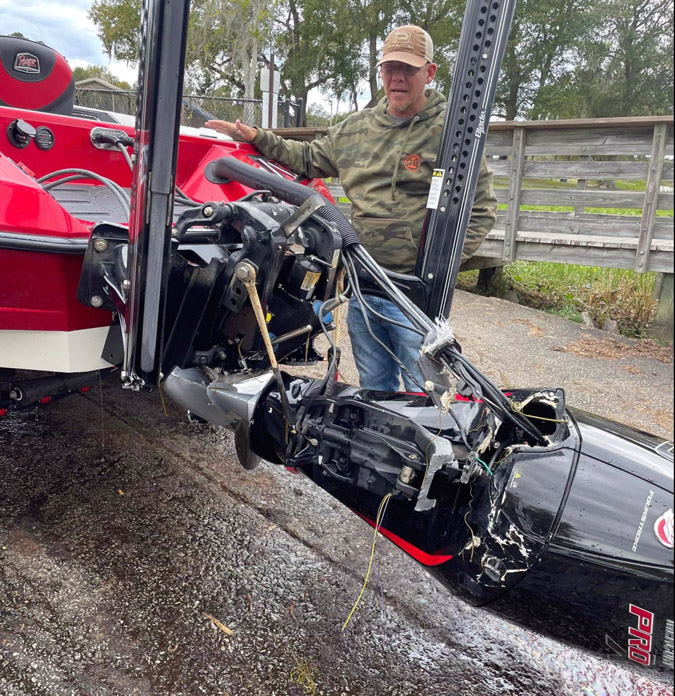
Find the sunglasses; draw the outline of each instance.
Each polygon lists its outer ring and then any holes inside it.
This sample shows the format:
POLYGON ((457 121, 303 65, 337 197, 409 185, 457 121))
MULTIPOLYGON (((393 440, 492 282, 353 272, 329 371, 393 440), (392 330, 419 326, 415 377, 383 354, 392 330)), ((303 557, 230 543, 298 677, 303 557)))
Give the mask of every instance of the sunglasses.
POLYGON ((419 68, 406 64, 399 64, 386 62, 380 66, 381 75, 391 76, 396 73, 399 73, 407 77, 411 77, 417 74, 421 68, 419 68))

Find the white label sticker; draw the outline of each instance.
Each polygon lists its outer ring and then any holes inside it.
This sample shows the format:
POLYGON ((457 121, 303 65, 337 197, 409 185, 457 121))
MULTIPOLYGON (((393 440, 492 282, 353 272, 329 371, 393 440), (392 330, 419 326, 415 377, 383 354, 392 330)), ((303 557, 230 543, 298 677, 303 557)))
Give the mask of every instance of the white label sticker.
POLYGON ((426 208, 429 209, 437 209, 440 199, 442 190, 445 171, 444 169, 434 169, 432 176, 426 208))

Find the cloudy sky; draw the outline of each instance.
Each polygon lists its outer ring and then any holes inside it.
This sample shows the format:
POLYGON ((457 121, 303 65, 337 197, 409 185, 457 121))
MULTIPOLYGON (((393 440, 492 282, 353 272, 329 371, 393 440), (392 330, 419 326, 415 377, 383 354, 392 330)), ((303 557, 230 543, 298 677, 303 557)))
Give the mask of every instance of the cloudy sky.
MULTIPOLYGON (((64 56, 71 67, 85 67, 89 65, 105 66, 114 75, 132 85, 137 81, 137 65, 110 60, 104 52, 94 24, 87 16, 93 0, 0 0, 0 34, 8 35, 18 31, 29 39, 42 42, 56 50, 64 56)), ((309 104, 321 104, 328 114, 335 107, 315 89, 309 94, 309 104)), ((344 111, 347 107, 346 103, 340 106, 340 111, 344 111)))
POLYGON ((65 2, 56 0, 0 0, 0 34, 10 34, 17 31, 22 33, 26 38, 42 42, 60 52, 72 67, 84 67, 88 65, 99 65, 107 67, 117 77, 133 84, 137 78, 137 70, 136 66, 118 62, 111 62, 104 52, 94 24, 86 17, 93 0, 69 0, 65 2))

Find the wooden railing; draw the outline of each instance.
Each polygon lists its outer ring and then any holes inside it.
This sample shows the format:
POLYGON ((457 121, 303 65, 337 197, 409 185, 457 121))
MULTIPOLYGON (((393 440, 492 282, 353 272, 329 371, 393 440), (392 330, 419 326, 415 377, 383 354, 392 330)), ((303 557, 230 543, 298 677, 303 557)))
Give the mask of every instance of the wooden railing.
POLYGON ((486 145, 486 152, 498 184, 501 180, 508 188, 496 188, 497 200, 508 207, 499 211, 496 227, 479 250, 481 256, 496 257, 508 262, 518 259, 633 269, 639 273, 651 270, 673 274, 673 217, 657 217, 656 211, 673 211, 673 117, 631 118, 536 122, 498 122, 491 124, 486 145), (646 190, 620 190, 624 182, 644 182, 646 190), (523 206, 566 207, 567 211, 529 210, 523 206), (614 214, 610 209, 623 209, 637 214, 614 214), (661 189, 664 181, 670 182, 670 192, 661 189))
MULTIPOLYGON (((500 206, 495 226, 476 253, 462 268, 490 269, 517 260, 554 262, 658 272, 659 299, 656 317, 652 325, 652 335, 673 344, 673 281, 674 259, 673 228, 673 116, 620 118, 522 122, 491 122, 487 136, 485 154, 495 175, 495 190, 500 206)), ((285 137, 308 140, 323 136, 327 128, 278 130, 285 137)), ((330 184, 334 197, 344 195, 337 181, 330 184)))
MULTIPOLYGON (((495 188, 500 207, 496 226, 476 253, 478 265, 485 266, 511 262, 518 259, 633 269, 638 272, 653 271, 673 274, 673 217, 658 217, 656 211, 673 211, 673 116, 522 122, 491 122, 484 151, 495 176, 495 188), (644 182, 646 190, 621 190, 617 182, 644 182), (561 207, 568 210, 530 210, 530 208, 561 207), (613 213, 612 209, 628 210, 636 214, 613 213), (671 191, 662 190, 663 182, 669 182, 671 191)), ((290 138, 313 139, 326 133, 324 129, 286 129, 276 131, 290 138)), ((339 195, 341 190, 334 185, 334 191, 339 195)))

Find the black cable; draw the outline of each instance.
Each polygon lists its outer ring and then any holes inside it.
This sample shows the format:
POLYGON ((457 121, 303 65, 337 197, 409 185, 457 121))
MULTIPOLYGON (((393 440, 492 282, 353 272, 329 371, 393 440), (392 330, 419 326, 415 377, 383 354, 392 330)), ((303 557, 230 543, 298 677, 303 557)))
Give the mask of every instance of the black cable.
MULTIPOLYGON (((364 320, 367 330, 371 337, 387 352, 403 371, 407 374, 411 381, 419 387, 422 392, 427 393, 427 391, 412 375, 405 365, 401 361, 381 340, 377 338, 372 330, 367 314, 367 310, 362 308, 364 320)), ((347 272, 350 277, 355 294, 360 291, 359 283, 355 268, 353 265, 353 260, 346 249, 345 257, 350 268, 347 272)), ((357 294, 357 299, 360 296, 357 294)))
POLYGON ((372 280, 378 285, 416 327, 426 333, 434 328, 430 319, 397 288, 361 244, 356 244, 345 249, 345 254, 357 259, 365 271, 370 275, 372 280))
POLYGON ((115 182, 92 171, 76 168, 66 168, 49 173, 37 179, 37 183, 41 184, 46 191, 52 188, 77 179, 92 179, 98 181, 110 189, 121 204, 128 216, 130 213, 130 206, 129 197, 125 190, 115 182), (62 175, 67 175, 62 178, 46 184, 49 180, 62 175))
POLYGON ((354 293, 363 307, 364 304, 368 312, 383 321, 411 331, 422 337, 426 335, 425 333, 415 327, 411 324, 406 324, 390 318, 378 312, 369 305, 367 304, 361 291, 359 284, 359 289, 354 293))

